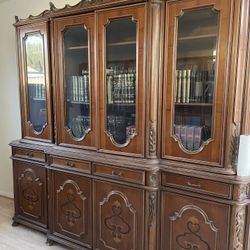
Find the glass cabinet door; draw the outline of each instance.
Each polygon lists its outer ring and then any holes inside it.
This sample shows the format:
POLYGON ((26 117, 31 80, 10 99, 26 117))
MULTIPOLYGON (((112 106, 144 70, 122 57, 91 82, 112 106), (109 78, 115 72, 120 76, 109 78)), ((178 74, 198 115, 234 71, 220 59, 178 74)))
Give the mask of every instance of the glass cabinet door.
POLYGON ((100 62, 104 62, 100 64, 101 103, 101 148, 105 150, 111 150, 125 152, 134 152, 138 154, 142 154, 142 134, 143 132, 142 127, 143 117, 142 108, 143 92, 142 73, 143 51, 144 27, 142 27, 144 20, 144 7, 137 7, 132 10, 128 10, 110 11, 98 13, 98 24, 100 37, 99 38, 99 46, 102 46, 100 56, 100 62), (119 17, 118 13, 122 13, 119 17))
POLYGON ((190 3, 175 3, 169 6, 169 36, 168 56, 170 60, 167 73, 167 85, 166 89, 169 93, 173 93, 169 100, 165 95, 165 109, 166 111, 164 121, 167 134, 166 137, 172 143, 167 145, 167 141, 164 141, 164 153, 172 156, 189 158, 194 159, 202 159, 208 161, 220 162, 219 156, 220 152, 221 129, 223 112, 222 111, 223 95, 225 81, 223 73, 225 65, 225 57, 226 51, 223 45, 227 43, 226 31, 228 24, 224 21, 227 14, 228 3, 224 4, 218 1, 211 0, 204 6, 200 6, 196 1, 192 1, 192 8, 190 3), (171 53, 171 47, 175 49, 171 53), (171 107, 170 111, 167 107, 171 107))
POLYGON ((26 138, 30 138, 49 141, 52 141, 51 115, 50 102, 50 85, 49 68, 48 55, 47 24, 41 24, 30 27, 20 28, 19 27, 18 32, 21 42, 20 55, 22 58, 22 65, 20 66, 22 74, 21 97, 22 103, 21 107, 23 115, 23 136, 26 138))
POLYGON ((94 147, 95 143, 94 136, 94 118, 93 114, 94 110, 94 99, 92 96, 94 89, 94 81, 92 76, 93 62, 93 53, 92 49, 93 45, 94 20, 92 15, 86 15, 74 17, 59 19, 55 21, 55 31, 59 38, 59 42, 56 46, 59 56, 58 62, 59 67, 58 71, 59 73, 56 84, 59 90, 58 101, 63 108, 57 110, 59 114, 58 125, 57 125, 60 129, 60 133, 58 136, 58 140, 60 144, 70 144, 82 147, 94 147), (65 124, 59 124, 62 120, 65 124))

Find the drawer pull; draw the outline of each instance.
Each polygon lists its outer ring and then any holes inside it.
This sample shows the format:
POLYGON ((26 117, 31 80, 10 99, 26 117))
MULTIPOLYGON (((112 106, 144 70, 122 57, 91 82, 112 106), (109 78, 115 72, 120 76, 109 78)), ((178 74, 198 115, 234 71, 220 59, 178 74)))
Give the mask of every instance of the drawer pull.
POLYGON ((26 153, 27 156, 32 158, 33 156, 34 158, 34 154, 32 153, 28 153, 30 152, 26 153))
POLYGON ((123 177, 123 173, 122 172, 117 170, 113 170, 112 173, 112 175, 120 177, 123 177))
POLYGON ((188 181, 187 184, 189 186, 195 188, 201 188, 201 185, 199 184, 194 184, 188 181))
POLYGON ((68 162, 65 164, 69 167, 70 167, 74 168, 75 166, 75 164, 73 163, 68 162))

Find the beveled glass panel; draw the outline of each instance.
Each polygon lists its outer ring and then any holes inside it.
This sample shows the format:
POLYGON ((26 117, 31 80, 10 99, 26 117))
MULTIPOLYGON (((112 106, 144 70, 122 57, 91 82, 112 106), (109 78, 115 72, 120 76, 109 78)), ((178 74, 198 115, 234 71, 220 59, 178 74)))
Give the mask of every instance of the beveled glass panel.
POLYGON ((177 40, 177 53, 174 98, 174 122, 173 131, 175 139, 178 140, 180 145, 183 150, 193 153, 200 151, 207 144, 211 141, 212 137, 214 122, 214 114, 216 81, 216 73, 217 49, 219 25, 219 13, 211 8, 203 8, 205 9, 186 10, 177 20, 178 29, 177 40))
POLYGON ((68 27, 64 34, 64 49, 65 71, 65 87, 66 95, 65 99, 66 103, 66 124, 72 137, 76 140, 83 140, 90 130, 90 90, 89 57, 89 42, 88 31, 85 26, 74 26, 68 27))
POLYGON ((45 71, 44 48, 44 40, 42 34, 35 32, 37 33, 32 33, 25 36, 24 41, 25 39, 25 54, 27 79, 28 91, 28 113, 29 117, 28 117, 30 124, 33 129, 35 134, 41 134, 47 123, 46 95, 46 88, 45 71))
POLYGON ((131 18, 122 18, 124 19, 112 20, 106 27, 106 132, 113 144, 119 147, 125 146, 133 139, 136 134, 136 97, 137 75, 137 23, 131 18))

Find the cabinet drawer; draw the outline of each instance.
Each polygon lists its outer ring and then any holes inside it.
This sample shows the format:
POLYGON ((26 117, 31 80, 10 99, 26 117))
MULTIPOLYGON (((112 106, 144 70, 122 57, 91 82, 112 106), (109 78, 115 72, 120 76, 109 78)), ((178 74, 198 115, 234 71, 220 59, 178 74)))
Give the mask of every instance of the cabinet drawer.
POLYGON ((35 151, 27 149, 15 148, 14 152, 14 156, 16 157, 23 158, 31 160, 39 161, 44 162, 46 161, 45 153, 37 151, 35 151))
POLYGON ((91 163, 89 162, 83 162, 77 161, 61 158, 53 157, 52 160, 52 165, 54 165, 66 167, 73 169, 79 169, 89 173, 91 172, 91 163))
POLYGON ((98 164, 94 164, 93 167, 93 174, 95 174, 101 176, 110 177, 134 183, 143 184, 145 184, 145 174, 143 171, 135 170, 126 170, 122 168, 104 165, 98 164))
POLYGON ((199 178, 184 176, 176 174, 168 173, 163 173, 162 176, 162 185, 173 187, 182 188, 204 193, 214 195, 225 198, 230 198, 231 196, 231 185, 214 181, 208 180, 203 179, 199 178))

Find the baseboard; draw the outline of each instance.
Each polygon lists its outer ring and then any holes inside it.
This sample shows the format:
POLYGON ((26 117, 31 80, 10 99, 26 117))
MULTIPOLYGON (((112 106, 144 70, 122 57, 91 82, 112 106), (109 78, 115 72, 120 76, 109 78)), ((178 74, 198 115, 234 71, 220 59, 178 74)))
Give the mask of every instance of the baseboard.
POLYGON ((0 191, 0 196, 11 199, 15 198, 13 197, 15 196, 11 193, 4 192, 0 191))

